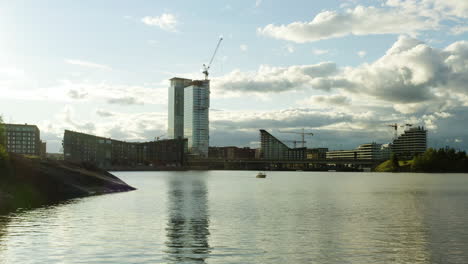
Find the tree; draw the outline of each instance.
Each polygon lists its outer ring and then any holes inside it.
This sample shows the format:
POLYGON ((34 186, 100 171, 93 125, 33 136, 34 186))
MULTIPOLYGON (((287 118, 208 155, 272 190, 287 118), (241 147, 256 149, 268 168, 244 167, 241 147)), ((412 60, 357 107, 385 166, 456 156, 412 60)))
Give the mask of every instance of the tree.
POLYGON ((394 152, 391 157, 391 162, 393 169, 393 171, 398 171, 400 166, 399 163, 399 161, 397 156, 394 152))
POLYGON ((3 146, 5 145, 5 130, 2 117, 0 114, 0 145, 3 146))
POLYGON ((8 159, 8 154, 6 150, 5 143, 6 143, 5 130, 2 117, 0 115, 0 168, 5 166, 5 164, 8 159))

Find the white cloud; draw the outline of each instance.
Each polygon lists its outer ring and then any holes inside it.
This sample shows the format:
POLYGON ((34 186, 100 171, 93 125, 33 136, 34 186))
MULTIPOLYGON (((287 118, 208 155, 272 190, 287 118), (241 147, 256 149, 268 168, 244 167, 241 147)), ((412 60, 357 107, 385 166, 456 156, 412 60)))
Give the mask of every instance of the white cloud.
POLYGON ((294 53, 295 51, 295 47, 292 45, 286 45, 285 48, 289 53, 294 53))
POLYGON ((448 28, 444 21, 450 21, 450 23, 455 24, 450 30, 453 34, 461 34, 467 31, 466 22, 466 18, 468 18, 468 1, 462 0, 387 0, 379 7, 357 5, 353 8, 338 10, 328 10, 320 12, 310 21, 306 22, 298 21, 283 25, 278 25, 270 24, 257 30, 259 34, 275 38, 301 43, 312 42, 325 39, 336 38, 351 35, 361 36, 366 35, 395 34, 405 34, 414 37, 418 36, 421 32, 438 30, 448 28))
POLYGON ((164 30, 174 32, 178 30, 176 28, 179 23, 177 18, 175 15, 168 13, 161 14, 163 15, 153 17, 149 16, 144 17, 141 21, 145 24, 151 26, 155 26, 159 27, 164 30))
POLYGON ((467 106, 468 90, 465 85, 468 81, 468 42, 461 41, 456 42, 441 50, 430 46, 418 40, 409 37, 401 36, 387 52, 384 56, 371 63, 365 63, 356 67, 350 67, 338 68, 334 62, 326 62, 314 65, 307 65, 284 67, 275 67, 263 65, 255 72, 242 72, 238 70, 213 80, 213 90, 224 93, 275 93, 291 91, 306 91, 316 90, 325 92, 330 91, 345 91, 348 95, 353 94, 359 97, 366 98, 364 103, 373 102, 389 105, 399 112, 403 114, 444 111, 459 106, 467 106))
POLYGON ((439 28, 439 21, 430 14, 426 16, 419 14, 415 14, 413 10, 407 10, 400 8, 380 8, 372 7, 358 6, 353 9, 348 9, 344 12, 330 11, 324 11, 318 14, 309 22, 294 22, 287 25, 276 25, 270 24, 262 28, 257 29, 259 34, 279 39, 289 40, 298 43, 312 42, 325 39, 341 37, 349 35, 355 35, 359 36, 364 35, 387 34, 408 34, 416 37, 420 31, 434 30, 439 28))
POLYGON ((263 0, 256 0, 255 5, 255 7, 259 7, 261 5, 262 1, 263 0))
POLYGON ((432 15, 437 15, 446 19, 461 18, 468 18, 468 2, 463 0, 387 0, 385 4, 388 6, 401 8, 414 11, 417 11, 422 14, 426 14, 432 11, 432 15))
POLYGON ((315 55, 323 55, 329 53, 329 50, 318 49, 314 49, 313 52, 315 55))
POLYGON ((309 65, 285 67, 273 67, 262 65, 257 72, 242 72, 238 70, 232 72, 222 77, 213 79, 213 83, 214 91, 222 90, 224 92, 236 92, 240 91, 245 92, 282 92, 290 90, 298 90, 315 87, 317 89, 321 89, 320 82, 321 78, 336 74, 337 70, 336 64, 328 62, 324 62, 316 65, 309 65))
POLYGON ((69 64, 81 66, 91 68, 105 70, 111 70, 113 69, 109 66, 92 62, 80 60, 72 59, 66 59, 65 62, 69 64))
POLYGON ((248 50, 248 46, 245 44, 241 44, 240 46, 240 50, 244 52, 248 50))
POLYGON ((110 111, 109 111, 102 109, 97 109, 96 112, 97 115, 101 117, 111 117, 116 115, 116 114, 110 111))
POLYGON ((363 58, 364 57, 367 55, 367 52, 362 50, 361 51, 357 51, 359 52, 357 53, 359 57, 363 58))
POLYGON ((460 35, 465 33, 468 32, 468 26, 463 26, 457 25, 459 26, 455 26, 451 29, 451 33, 454 35, 460 35))
POLYGON ((333 107, 346 106, 350 105, 350 99, 346 96, 339 94, 334 94, 336 95, 320 96, 311 96, 311 97, 304 100, 299 101, 300 104, 306 105, 309 107, 317 106, 324 107, 333 107))

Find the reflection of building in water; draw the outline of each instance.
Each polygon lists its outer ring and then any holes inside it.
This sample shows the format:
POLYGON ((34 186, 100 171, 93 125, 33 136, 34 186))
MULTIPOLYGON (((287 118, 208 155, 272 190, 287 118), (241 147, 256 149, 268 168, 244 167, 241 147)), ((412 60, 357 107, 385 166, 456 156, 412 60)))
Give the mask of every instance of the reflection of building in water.
POLYGON ((176 263, 204 263, 210 252, 208 240, 209 234, 209 220, 207 204, 207 191, 205 183, 201 180, 191 180, 186 177, 178 178, 170 179, 168 194, 168 221, 166 231, 167 240, 166 242, 168 257, 171 262, 176 263))

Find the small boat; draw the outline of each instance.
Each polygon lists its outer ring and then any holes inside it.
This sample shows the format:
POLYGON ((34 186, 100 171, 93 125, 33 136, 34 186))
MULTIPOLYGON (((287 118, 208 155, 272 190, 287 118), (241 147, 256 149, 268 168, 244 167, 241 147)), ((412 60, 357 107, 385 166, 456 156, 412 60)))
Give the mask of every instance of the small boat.
POLYGON ((266 174, 262 172, 259 172, 256 176, 256 178, 266 178, 266 174))

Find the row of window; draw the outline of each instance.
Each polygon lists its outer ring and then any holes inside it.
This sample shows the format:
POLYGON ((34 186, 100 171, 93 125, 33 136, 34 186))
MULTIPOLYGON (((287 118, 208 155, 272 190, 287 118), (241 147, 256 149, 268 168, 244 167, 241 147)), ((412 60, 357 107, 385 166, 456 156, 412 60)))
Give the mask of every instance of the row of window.
POLYGON ((36 131, 36 128, 34 127, 15 127, 7 126, 7 131, 34 131, 32 132, 36 131))

